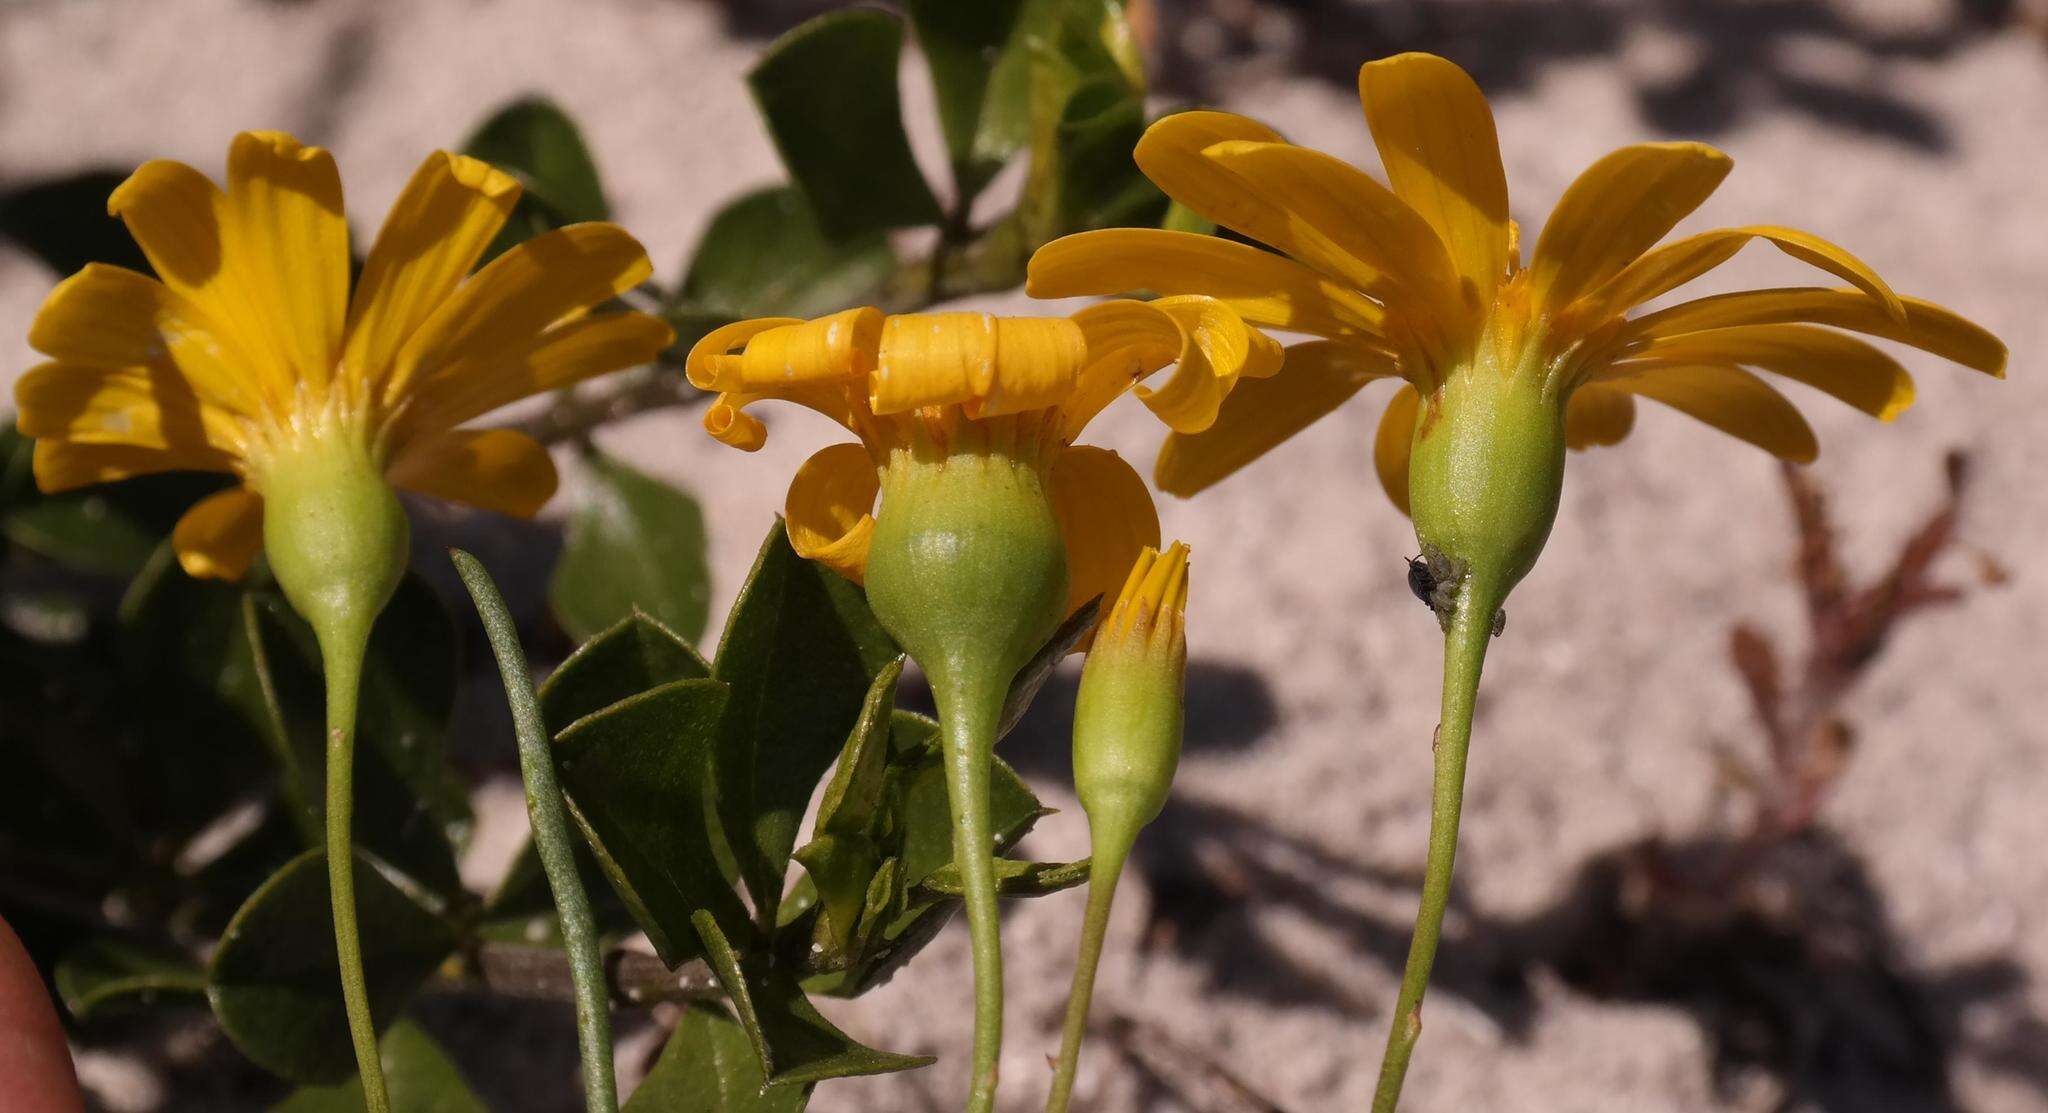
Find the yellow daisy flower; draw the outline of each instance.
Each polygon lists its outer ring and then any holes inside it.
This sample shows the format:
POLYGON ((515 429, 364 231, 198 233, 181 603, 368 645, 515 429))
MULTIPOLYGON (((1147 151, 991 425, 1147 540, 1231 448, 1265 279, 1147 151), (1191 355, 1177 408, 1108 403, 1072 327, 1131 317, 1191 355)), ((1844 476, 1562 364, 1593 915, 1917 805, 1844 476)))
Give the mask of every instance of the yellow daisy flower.
POLYGON ((21 430, 37 440, 33 469, 43 490, 57 491, 154 472, 198 470, 234 473, 243 484, 199 502, 178 522, 173 540, 183 567, 194 576, 239 578, 263 545, 265 493, 288 480, 292 459, 346 450, 394 486, 518 516, 532 515, 555 491, 556 473, 543 447, 517 431, 459 429, 460 424, 514 400, 652 359, 673 338, 666 324, 648 314, 587 312, 647 278, 651 268, 640 244, 616 225, 582 224, 542 234, 469 274, 506 219, 521 190, 516 181, 479 160, 441 151, 429 157, 409 181, 373 245, 351 296, 349 246, 340 179, 330 153, 275 131, 237 135, 229 150, 225 192, 188 165, 165 159, 144 164, 110 196, 109 211, 123 220, 160 277, 94 263, 55 287, 30 328, 29 343, 51 359, 26 373, 15 388, 21 430))
POLYGON ((1280 347, 1215 299, 1194 296, 1102 303, 1068 318, 1004 318, 968 312, 886 315, 861 307, 810 322, 776 317, 744 321, 712 331, 694 347, 685 366, 692 384, 719 394, 702 419, 706 432, 723 443, 752 452, 765 444, 766 429, 746 408, 763 398, 795 402, 831 418, 859 439, 817 451, 799 468, 788 491, 785 514, 793 548, 855 582, 864 581, 876 510, 892 462, 943 455, 971 446, 1026 461, 1044 476, 1065 547, 1070 582, 1063 614, 1117 590, 1141 549, 1159 544, 1158 515, 1143 480, 1115 451, 1073 443, 1095 415, 1129 389, 1172 429, 1192 433, 1211 427, 1238 379, 1270 376, 1279 369, 1280 347), (1147 387, 1141 380, 1172 362, 1178 369, 1162 387, 1147 387))
POLYGON ((1146 290, 1217 295, 1254 323, 1322 338, 1290 347, 1282 373, 1234 395, 1219 421, 1204 434, 1171 437, 1156 466, 1160 489, 1190 495, 1250 462, 1379 378, 1404 379, 1382 418, 1374 460, 1389 497, 1408 510, 1407 452, 1416 422, 1449 379, 1483 361, 1526 382, 1562 410, 1571 448, 1617 443, 1631 431, 1637 396, 1654 399, 1789 460, 1811 460, 1815 437, 1795 408, 1752 369, 1803 382, 1886 421, 1912 403, 1913 381, 1895 359, 1841 329, 1904 342, 1996 376, 2003 373, 2006 349, 1987 332, 1938 305, 1897 295, 1873 270, 1843 249, 1807 232, 1767 224, 1709 231, 1656 245, 1722 181, 1732 160, 1702 143, 1649 143, 1622 148, 1595 163, 1568 188, 1523 265, 1490 110, 1475 83, 1453 63, 1427 54, 1406 54, 1367 64, 1360 73, 1361 100, 1392 189, 1342 161, 1289 143, 1258 121, 1214 111, 1181 112, 1152 124, 1135 151, 1140 168, 1167 194, 1202 215, 1282 254, 1212 237, 1162 230, 1104 230, 1068 236, 1041 249, 1030 263, 1029 291, 1043 298, 1146 290), (1715 295, 1630 318, 1631 311, 1707 273, 1757 239, 1847 282, 1849 288, 1793 287, 1715 295))
POLYGON ((1216 299, 1192 296, 1094 305, 1070 318, 1022 319, 961 312, 894 315, 863 307, 815 320, 769 319, 740 322, 710 333, 692 349, 685 368, 693 385, 720 393, 703 420, 710 435, 739 449, 759 449, 766 431, 745 409, 764 397, 799 403, 834 419, 859 439, 816 452, 798 471, 786 499, 787 532, 796 551, 864 584, 878 620, 925 671, 937 706, 974 960, 976 1006, 970 1113, 993 1110, 1002 1027, 1002 971, 989 802, 989 770, 1000 717, 1011 683, 1067 615, 1091 597, 1115 591, 1140 552, 1159 543, 1157 513, 1141 478, 1113 452, 1072 443, 1096 413, 1131 388, 1171 427, 1191 432, 1210 427, 1236 381, 1277 371, 1280 348, 1216 299), (1179 370, 1157 390, 1136 384, 1174 361, 1179 370))

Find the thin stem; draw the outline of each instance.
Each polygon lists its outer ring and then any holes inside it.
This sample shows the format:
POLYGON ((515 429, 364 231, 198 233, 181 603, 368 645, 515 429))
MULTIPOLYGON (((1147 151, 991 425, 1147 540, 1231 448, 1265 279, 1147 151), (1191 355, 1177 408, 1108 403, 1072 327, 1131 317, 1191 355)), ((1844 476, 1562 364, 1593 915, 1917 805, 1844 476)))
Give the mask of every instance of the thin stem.
POLYGON ((450 553, 476 606, 496 657, 514 723, 533 839, 554 897, 573 982, 587 1109, 590 1113, 616 1113, 618 1106, 606 976, 594 917, 577 869, 561 790, 557 781, 548 734, 542 720, 527 663, 502 597, 479 560, 457 549, 450 553))
POLYGON ((336 951, 347 1017, 368 1113, 390 1113, 363 965, 354 891, 354 857, 351 834, 353 803, 352 776, 357 704, 363 660, 367 650, 368 624, 342 624, 349 629, 318 630, 327 696, 325 842, 336 951))
POLYGON ((1114 894, 1133 841, 1127 837, 1107 837, 1097 834, 1092 851, 1088 899, 1080 945, 1051 1092, 1046 1107, 1047 1113, 1066 1113, 1075 1081, 1081 1045, 1085 1036, 1096 975, 1104 945, 1114 894))
POLYGON ((968 1113, 992 1113, 998 1079, 1003 1020, 1003 973, 993 839, 989 815, 990 770, 995 733, 1002 703, 1000 687, 991 698, 981 685, 954 685, 934 676, 934 692, 942 725, 942 746, 949 780, 954 858, 960 869, 973 958, 975 1020, 968 1113))
POLYGON ((1434 748, 1433 800, 1424 886, 1372 1107, 1374 1113, 1395 1113, 1409 1062, 1422 1029, 1421 1008, 1434 962, 1449 897, 1456 850, 1473 713, 1483 662, 1502 592, 1473 575, 1461 589, 1458 610, 1446 634, 1441 716, 1434 748))

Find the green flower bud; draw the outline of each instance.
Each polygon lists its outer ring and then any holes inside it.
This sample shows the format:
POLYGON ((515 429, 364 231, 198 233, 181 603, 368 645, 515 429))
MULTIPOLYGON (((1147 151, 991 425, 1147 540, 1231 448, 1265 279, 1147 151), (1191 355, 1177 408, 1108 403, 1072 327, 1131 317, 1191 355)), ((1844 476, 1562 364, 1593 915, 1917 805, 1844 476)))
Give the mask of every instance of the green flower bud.
POLYGON ((1077 697, 1074 725, 1075 789, 1096 837, 1128 842, 1163 809, 1178 762, 1183 734, 1186 649, 1183 617, 1188 587, 1186 545, 1176 542, 1162 554, 1146 548, 1133 568, 1121 594, 1099 628, 1085 665, 1077 697))

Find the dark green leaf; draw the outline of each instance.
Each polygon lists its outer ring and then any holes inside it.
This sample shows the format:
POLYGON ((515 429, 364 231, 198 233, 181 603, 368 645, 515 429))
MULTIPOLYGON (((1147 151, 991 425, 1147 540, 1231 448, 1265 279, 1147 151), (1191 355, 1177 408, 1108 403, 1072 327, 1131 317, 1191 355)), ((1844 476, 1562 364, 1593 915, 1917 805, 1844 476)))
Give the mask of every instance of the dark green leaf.
POLYGON ((1034 656, 1016 675, 1008 692, 998 725, 997 738, 1002 739, 1020 722, 1038 693, 1060 663, 1094 627, 1102 602, 1099 594, 1085 603, 1066 619, 1034 656))
POLYGON ((689 495, 598 453, 590 456, 587 487, 569 526, 567 541, 550 583, 550 603, 563 628, 579 641, 591 639, 640 609, 691 642, 701 637, 707 620, 710 593, 707 546, 702 511, 689 495))
POLYGON ((802 1113, 812 1088, 802 1084, 769 1086, 745 1029, 722 1007, 713 1003, 697 1003, 689 1006, 653 1068, 624 1107, 624 1113, 802 1113))
POLYGON ((74 1018, 84 1023, 108 1003, 133 999, 148 1005, 161 995, 201 997, 206 989, 206 974, 189 955, 139 946, 114 940, 92 940, 71 949, 57 963, 54 979, 58 995, 74 1018))
POLYGON ((906 7, 933 79, 942 128, 953 164, 956 184, 962 196, 972 197, 1017 146, 1005 146, 1006 136, 984 136, 984 114, 991 78, 1018 23, 1024 0, 981 0, 965 3, 954 0, 906 0, 906 7))
MULTIPOLYGON (((314 849, 293 860, 250 896, 225 931, 209 967, 207 992, 223 1030, 249 1058, 274 1073, 299 1082, 332 1083, 345 1079, 355 1070, 335 955, 325 855, 314 849)), ((389 1023, 456 945, 455 931, 421 895, 401 888, 373 858, 358 853, 354 871, 358 922, 373 1014, 380 1028, 389 1023)))
MULTIPOLYGON (((392 1108, 407 1113, 486 1113, 486 1107, 436 1041, 412 1020, 396 1022, 379 1042, 380 1056, 392 1108)), ((359 1077, 336 1085, 302 1088, 272 1108, 271 1113, 360 1113, 366 1106, 359 1077)))
MULTIPOLYGON (((560 108, 544 98, 527 98, 509 104, 490 117, 463 145, 464 152, 489 162, 520 180, 525 190, 512 225, 528 225, 526 233, 510 240, 513 244, 539 231, 571 223, 608 220, 610 213, 596 165, 574 121, 560 108)), ((509 245, 503 236, 491 255, 509 245)))
POLYGON ((0 236, 41 260, 54 274, 67 276, 94 262, 118 265, 147 274, 155 273, 122 224, 107 212, 108 197, 129 175, 122 170, 95 170, 69 176, 28 182, 0 194, 0 236))
POLYGON ((1067 232, 1119 223, 1155 223, 1166 201, 1137 170, 1130 154, 1143 128, 1144 85, 1120 6, 1113 0, 1036 0, 1020 21, 1022 61, 1013 63, 1027 72, 1031 165, 1020 210, 1034 244, 1067 232))
POLYGON ((706 908, 735 933, 748 929, 747 913, 721 871, 710 841, 717 821, 713 804, 711 757, 728 697, 725 684, 709 679, 688 679, 665 684, 578 720, 557 735, 556 755, 570 812, 590 842, 599 864, 664 960, 672 967, 700 952, 690 920, 692 912, 706 908))
POLYGON ((676 680, 706 678, 711 669, 688 641, 646 614, 635 612, 586 642, 559 665, 537 691, 545 723, 557 734, 576 720, 626 698, 676 680))
MULTIPOLYGON (((953 859, 952 822, 947 794, 947 778, 942 759, 931 753, 903 771, 903 794, 897 818, 903 837, 904 886, 917 886, 953 859)), ((991 768, 990 819, 998 853, 1017 843, 1041 817, 1050 814, 1008 764, 996 757, 991 768)))
POLYGON ((742 961, 708 913, 699 913, 695 920, 706 945, 706 959, 743 1025, 771 1085, 812 1083, 831 1078, 886 1073, 925 1066, 936 1060, 928 1056, 910 1056, 871 1049, 852 1040, 817 1012, 794 979, 778 968, 771 968, 756 955, 742 961))
POLYGON ((870 688, 857 723, 851 731, 821 801, 813 839, 793 855, 808 873, 823 904, 816 942, 834 956, 848 956, 872 878, 881 859, 873 833, 883 800, 895 691, 905 659, 899 656, 879 673, 870 688))
POLYGON ((882 230, 867 231, 839 240, 827 239, 802 191, 783 185, 760 190, 731 203, 713 218, 693 257, 681 292, 688 305, 736 318, 772 316, 813 317, 874 301, 895 270, 896 259, 882 230))
POLYGON ((1059 227, 1062 231, 1129 225, 1157 224, 1166 212, 1167 199, 1137 168, 1130 154, 1145 130, 1143 98, 1116 77, 1103 77, 1081 84, 1069 98, 1059 126, 1056 157, 1060 168, 1059 227))
MULTIPOLYGON (((1086 883, 1090 875, 1090 859, 1068 863, 1029 862, 999 858, 995 862, 999 895, 1006 897, 1034 897, 1052 894, 1086 883)), ((957 898, 964 896, 959 868, 955 863, 950 862, 923 882, 924 888, 938 895, 957 898)))
MULTIPOLYGON (((530 840, 522 847, 500 884, 484 904, 478 935, 498 941, 558 947, 562 945, 559 919, 552 893, 536 849, 530 840)), ((590 900, 594 920, 600 933, 609 937, 635 929, 634 918, 609 881, 590 848, 580 841, 575 847, 575 857, 582 885, 590 900)))
POLYGON ((732 693, 718 748, 719 807, 738 867, 764 923, 772 923, 799 825, 814 790, 853 727, 873 678, 898 652, 869 611, 861 589, 794 553, 780 520, 774 525, 732 610, 713 668, 732 693))
POLYGON ((897 66, 904 32, 897 16, 876 9, 854 8, 822 15, 788 32, 771 45, 748 77, 772 137, 793 180, 809 200, 827 234, 839 237, 880 229, 935 223, 941 211, 914 159, 901 119, 897 66))
POLYGON ((40 499, 7 513, 0 525, 12 543, 72 568, 105 575, 132 576, 146 564, 162 536, 128 514, 102 491, 95 489, 40 499))

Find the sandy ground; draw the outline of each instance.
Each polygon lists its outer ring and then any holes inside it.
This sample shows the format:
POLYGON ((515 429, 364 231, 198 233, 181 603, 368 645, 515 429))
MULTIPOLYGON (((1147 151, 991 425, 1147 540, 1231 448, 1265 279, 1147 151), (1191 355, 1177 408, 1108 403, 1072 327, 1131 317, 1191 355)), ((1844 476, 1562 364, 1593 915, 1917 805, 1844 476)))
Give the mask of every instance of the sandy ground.
MULTIPOLYGON (((1876 5, 1747 4, 1718 32, 1701 5, 1460 4, 1457 42, 1498 62, 1498 111, 1517 217, 1532 230, 1575 172, 1605 150, 1691 122, 1737 158, 1735 175, 1683 230, 1769 220, 1840 238, 1904 289, 1958 307, 2003 336, 2015 355, 2004 385, 1919 357, 1920 405, 1889 429, 1804 392, 1855 568, 1869 573, 1939 495, 1939 453, 1968 445, 1979 467, 1968 541, 2006 559, 2015 579, 1909 628, 1849 708, 1862 725, 1856 763, 1825 815, 1865 857, 1909 967, 1926 971, 2007 956, 2032 980, 1960 1017, 1964 1032, 1996 1032, 2048 1012, 2048 755, 2041 746, 2048 592, 2027 554, 2048 539, 2044 381, 2034 357, 2048 342, 2048 221, 2043 220, 2048 67, 2039 38, 2014 30, 1907 51, 1869 45, 1940 31, 1948 6, 1926 0, 1876 5), (1703 61, 1712 80, 1698 103, 1645 100, 1637 91, 1703 61)), ((1399 575, 1413 537, 1375 488, 1364 448, 1381 396, 1369 395, 1197 502, 1162 506, 1166 534, 1193 543, 1194 744, 1176 791, 1240 825, 1192 832, 1232 845, 1292 840, 1363 868, 1319 874, 1320 904, 1251 886, 1239 914, 1296 979, 1270 984, 1237 937, 1128 958, 1149 899, 1145 877, 1129 885, 1100 999, 1202 1049, 1290 1111, 1362 1108, 1393 991, 1384 938, 1399 942, 1425 832, 1437 633, 1399 575)), ((620 218, 672 269, 722 198, 780 175, 739 80, 759 42, 732 41, 715 6, 651 0, 268 4, 13 0, 0 5, 0 186, 65 171, 175 156, 215 173, 234 129, 282 127, 337 151, 361 234, 428 148, 453 143, 503 98, 543 90, 583 121, 620 218)), ((1653 406, 1625 447, 1573 459, 1563 512, 1543 562, 1511 601, 1512 624, 1492 659, 1472 767, 1462 873, 1473 908, 1509 920, 1549 906, 1586 856, 1646 833, 1694 831, 1713 809, 1713 745, 1755 746, 1745 695, 1724 659, 1727 626, 1741 616, 1797 639, 1785 514, 1769 459, 1653 406)), ((1599 1004, 1539 980, 1534 1020, 1510 1031, 1458 995, 1436 996, 1411 1084, 1413 1109, 1695 1110, 1769 1107, 1768 1079, 1717 1096, 1700 1027, 1667 1006, 1599 1004)), ((794 467, 827 431, 789 417, 761 455, 734 454, 687 430, 684 417, 652 416, 606 432, 603 444, 698 493, 710 518, 722 613, 794 467)), ((961 1090, 967 1022, 965 935, 951 928, 910 971, 871 997, 831 1010, 852 1032, 888 1047, 943 1056, 924 1077, 832 1084, 816 1103, 823 1110, 945 1108, 961 1090)), ((1268 18, 1246 33, 1317 66, 1254 59, 1216 71, 1212 98, 1363 166, 1375 160, 1343 72, 1385 44, 1268 18)), ((1081 906, 1073 894, 1015 910, 1007 929, 1011 987, 1007 1109, 1036 1107, 1081 906)), ((0 383, 32 360, 21 337, 50 280, 33 261, 0 251, 0 383)), ((2008 1113, 2048 1109, 2048 1095, 1997 1061, 1962 1051, 1952 1066, 1962 1107, 2008 1113)), ((1080 1083, 1086 1108, 1182 1110, 1098 1047, 1080 1083)), ((1078 855, 1086 839, 1055 759, 1041 759, 1047 800, 1066 807, 1029 844, 1042 857, 1078 855)), ((1106 421, 1093 439, 1146 459, 1158 437, 1136 406, 1106 421)), ((1806 280, 1782 258, 1731 266, 1724 282, 1806 280)), ((1172 23, 1182 46, 1231 41, 1240 31, 1214 22, 1172 23)), ((2048 1045, 2022 1042, 2018 1055, 2048 1063, 2048 1045)), ((1385 27, 1407 28, 1411 6, 1394 5, 1385 27)), ((914 114, 930 97, 907 78, 914 114)))

